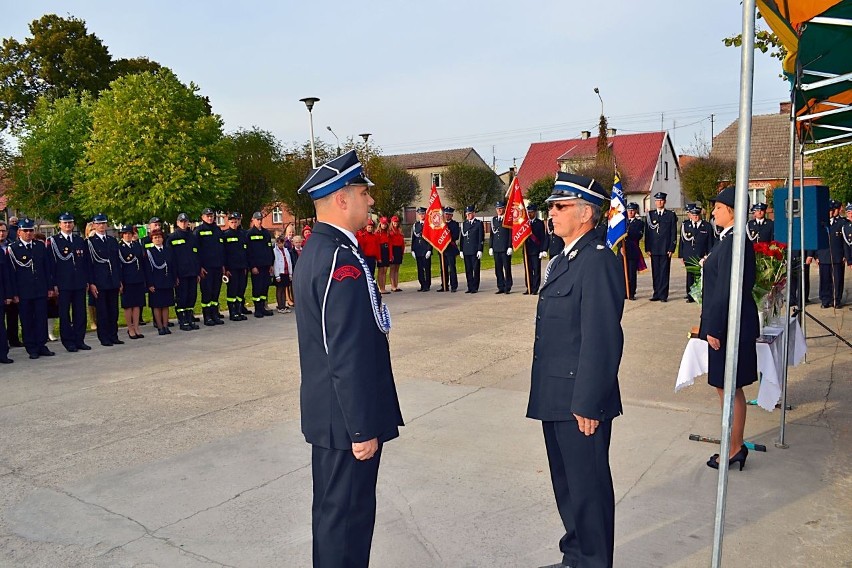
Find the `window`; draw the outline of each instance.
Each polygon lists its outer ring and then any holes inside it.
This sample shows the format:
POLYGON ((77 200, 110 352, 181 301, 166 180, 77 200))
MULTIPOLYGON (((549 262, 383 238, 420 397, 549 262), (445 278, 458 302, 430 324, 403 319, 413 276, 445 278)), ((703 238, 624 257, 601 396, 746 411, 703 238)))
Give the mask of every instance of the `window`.
POLYGON ((669 179, 669 167, 668 161, 664 161, 664 179, 667 180, 669 179))
POLYGON ((432 173, 431 176, 432 180, 432 184, 437 188, 443 188, 442 178, 442 174, 440 173, 432 173))
POLYGON ((403 223, 410 225, 416 222, 417 218, 416 217, 416 207, 405 207, 403 211, 403 223))
POLYGON ((283 213, 280 207, 276 206, 272 212, 272 222, 275 224, 279 224, 283 222, 283 213))

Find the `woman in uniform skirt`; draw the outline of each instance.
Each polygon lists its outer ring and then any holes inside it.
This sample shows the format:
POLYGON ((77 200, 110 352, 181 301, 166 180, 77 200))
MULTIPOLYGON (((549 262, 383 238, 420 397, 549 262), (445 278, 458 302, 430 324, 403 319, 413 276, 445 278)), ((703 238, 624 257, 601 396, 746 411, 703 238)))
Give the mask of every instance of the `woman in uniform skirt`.
POLYGON ((141 309, 145 304, 145 275, 144 271, 145 251, 140 242, 133 240, 133 228, 129 226, 123 226, 120 231, 119 256, 121 263, 121 302, 124 312, 128 335, 130 339, 140 339, 144 337, 139 331, 141 309))
POLYGON ((387 271, 393 257, 390 245, 389 223, 387 217, 381 217, 378 223, 378 227, 375 232, 375 236, 378 246, 377 271, 378 272, 376 281, 379 289, 382 294, 386 294, 387 271))
MULTIPOLYGON (((717 389, 720 399, 724 405, 724 378, 731 277, 734 223, 734 187, 728 187, 717 195, 713 211, 717 226, 722 228, 719 242, 705 259, 703 267, 702 311, 700 329, 700 337, 708 341, 708 383, 717 389)), ((743 443, 746 417, 746 401, 742 388, 756 382, 758 374, 755 342, 760 333, 757 308, 751 292, 756 280, 756 267, 753 247, 746 241, 742 277, 742 298, 740 314, 740 332, 737 359, 737 373, 729 461, 730 467, 739 462, 740 471, 744 466, 749 451, 743 443)), ((719 454, 714 454, 706 463, 710 468, 718 469, 719 454)))
POLYGON ((166 335, 171 333, 168 327, 169 315, 169 308, 175 304, 174 288, 177 283, 173 265, 172 251, 163 247, 164 236, 162 230, 153 230, 150 235, 153 246, 145 249, 146 258, 143 263, 145 274, 146 286, 148 290, 148 304, 154 316, 154 322, 158 330, 158 335, 166 335))
POLYGON ((389 231, 389 238, 392 258, 390 264, 390 274, 391 292, 397 292, 403 291, 399 287, 399 271, 403 260, 405 244, 404 236, 401 230, 399 217, 395 215, 391 217, 391 223, 389 231))

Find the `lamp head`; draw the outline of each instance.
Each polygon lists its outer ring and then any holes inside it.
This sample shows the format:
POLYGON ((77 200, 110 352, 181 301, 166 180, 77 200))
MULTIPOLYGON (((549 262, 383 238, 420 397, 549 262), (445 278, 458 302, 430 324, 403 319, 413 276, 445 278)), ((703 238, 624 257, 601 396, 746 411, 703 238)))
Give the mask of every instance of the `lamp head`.
POLYGON ((306 97, 299 100, 302 102, 306 105, 308 111, 311 112, 313 107, 315 103, 319 101, 320 99, 316 97, 306 97))

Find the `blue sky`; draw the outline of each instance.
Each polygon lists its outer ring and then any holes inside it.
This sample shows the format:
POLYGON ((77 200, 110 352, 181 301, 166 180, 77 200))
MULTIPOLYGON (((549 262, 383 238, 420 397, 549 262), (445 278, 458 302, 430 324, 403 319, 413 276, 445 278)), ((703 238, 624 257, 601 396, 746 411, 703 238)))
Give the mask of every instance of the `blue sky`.
MULTIPOLYGON (((679 151, 688 151, 697 135, 710 141, 710 115, 714 113, 716 134, 736 118, 739 87, 739 49, 724 47, 720 39, 741 30, 740 1, 652 0, 601 0, 589 3, 572 0, 491 1, 435 0, 417 2, 381 0, 292 2, 160 1, 0 1, 0 37, 26 38, 29 22, 48 12, 85 19, 89 30, 101 38, 115 57, 146 56, 173 69, 184 82, 195 82, 223 118, 228 131, 256 126, 272 131, 285 145, 309 139, 307 111, 299 99, 308 96, 320 97, 313 114, 316 135, 330 143, 336 142, 325 126, 331 126, 341 139, 367 131, 386 154, 414 152, 473 146, 489 164, 495 155, 500 172, 522 159, 531 142, 577 137, 581 130, 595 130, 601 105, 592 88, 599 86, 610 125, 623 133, 668 129, 679 151)), ((758 52, 755 65, 754 114, 773 113, 788 95, 788 85, 778 78, 781 63, 758 52)))

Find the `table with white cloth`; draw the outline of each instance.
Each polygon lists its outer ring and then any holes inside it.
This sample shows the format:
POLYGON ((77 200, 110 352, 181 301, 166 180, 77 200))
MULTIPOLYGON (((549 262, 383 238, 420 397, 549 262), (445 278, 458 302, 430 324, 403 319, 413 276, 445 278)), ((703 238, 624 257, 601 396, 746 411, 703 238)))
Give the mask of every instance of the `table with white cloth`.
MULTIPOLYGON (((782 391, 781 379, 783 372, 782 346, 786 334, 782 323, 779 327, 767 326, 763 328, 761 337, 756 343, 758 369, 761 376, 757 400, 758 406, 769 411, 773 410, 780 399, 782 391)), ((691 338, 684 351, 675 387, 676 392, 685 387, 693 385, 695 378, 708 372, 708 342, 698 338, 691 338)), ((802 361, 806 353, 806 342, 797 318, 791 318, 788 326, 789 338, 789 366, 796 366, 802 361)))

